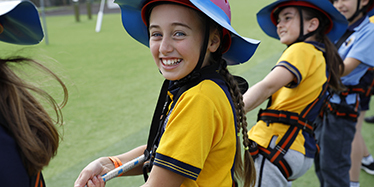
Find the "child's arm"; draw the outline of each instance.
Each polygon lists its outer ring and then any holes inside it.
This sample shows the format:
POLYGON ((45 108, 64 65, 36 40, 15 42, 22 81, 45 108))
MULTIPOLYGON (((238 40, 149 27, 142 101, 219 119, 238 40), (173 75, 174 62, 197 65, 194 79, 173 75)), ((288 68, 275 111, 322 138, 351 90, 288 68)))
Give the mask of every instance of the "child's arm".
MULTIPOLYGON (((75 187, 84 187, 86 184, 91 182, 97 186, 101 185, 97 185, 98 181, 103 184, 103 181, 100 176, 110 171, 111 170, 115 169, 113 162, 107 157, 102 157, 97 159, 89 164, 84 168, 75 182, 75 187)), ((147 146, 143 145, 123 154, 116 156, 122 161, 120 162, 125 163, 143 154, 146 147, 147 146)), ((142 174, 142 165, 141 165, 123 174, 126 175, 137 175, 142 174)))
POLYGON ((277 91, 284 86, 285 86, 295 79, 295 76, 290 71, 285 68, 281 66, 277 66, 262 80, 253 86, 251 87, 247 91, 243 96, 243 100, 245 105, 244 107, 246 112, 248 112, 252 110, 258 106, 271 96, 273 94, 277 91))
POLYGON ((147 181, 142 187, 151 187, 155 186, 170 187, 177 187, 181 186, 181 185, 185 179, 183 176, 171 171, 158 166, 154 165, 147 181))
POLYGON ((345 59, 344 62, 344 72, 342 76, 345 76, 352 72, 352 71, 362 62, 354 58, 349 57, 345 59))

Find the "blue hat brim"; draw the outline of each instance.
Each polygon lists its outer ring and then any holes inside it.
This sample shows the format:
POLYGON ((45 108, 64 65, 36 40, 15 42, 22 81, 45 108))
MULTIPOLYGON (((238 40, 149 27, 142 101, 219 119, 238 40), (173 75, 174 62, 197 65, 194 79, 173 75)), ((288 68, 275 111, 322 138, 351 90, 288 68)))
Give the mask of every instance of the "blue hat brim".
MULTIPOLYGON (((318 7, 324 11, 330 16, 333 23, 333 26, 331 30, 327 35, 332 42, 334 42, 340 38, 344 33, 348 27, 348 22, 344 16, 328 1, 326 0, 300 0, 306 2, 307 2, 314 5, 318 7)), ((257 20, 259 25, 264 32, 271 37, 278 39, 279 39, 279 37, 277 33, 277 28, 274 24, 271 19, 271 14, 274 9, 280 4, 284 2, 293 1, 295 0, 279 0, 275 2, 270 4, 262 9, 257 13, 257 20)))
MULTIPOLYGON (((230 47, 226 53, 224 53, 222 57, 226 60, 228 65, 233 65, 243 63, 247 61, 252 57, 256 50, 260 42, 260 41, 240 36, 233 28, 230 24, 229 18, 226 15, 219 7, 209 0, 190 0, 195 6, 213 20, 231 33, 232 41, 230 47)), ((137 0, 116 0, 115 2, 120 6, 121 10, 122 18, 122 22, 124 27, 130 36, 141 43, 149 47, 149 41, 147 28, 142 19, 141 14, 141 10, 143 6, 147 0, 135 1, 137 0)))
POLYGON ((370 17, 374 15, 374 8, 372 9, 368 12, 368 16, 370 17))
POLYGON ((32 2, 28 1, 6 1, 0 3, 0 23, 4 29, 0 36, 0 41, 15 44, 26 45, 30 45, 37 44, 43 39, 44 35, 40 21, 39 15, 37 10, 35 6, 32 2))

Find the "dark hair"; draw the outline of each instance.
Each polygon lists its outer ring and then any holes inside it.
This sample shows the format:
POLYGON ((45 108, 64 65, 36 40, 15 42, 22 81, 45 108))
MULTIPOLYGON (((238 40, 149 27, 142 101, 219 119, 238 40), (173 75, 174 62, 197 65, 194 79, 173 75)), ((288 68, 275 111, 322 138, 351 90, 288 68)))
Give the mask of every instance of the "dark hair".
POLYGON ((238 83, 230 73, 226 67, 223 67, 219 72, 224 78, 226 82, 229 86, 231 97, 235 106, 236 117, 237 127, 237 132, 240 133, 241 131, 243 138, 243 146, 245 147, 244 154, 244 165, 243 165, 241 153, 241 149, 239 137, 238 135, 237 140, 237 144, 235 164, 235 175, 240 179, 244 179, 244 187, 254 186, 256 177, 254 162, 250 153, 248 149, 251 145, 247 132, 248 132, 247 127, 246 117, 244 108, 244 104, 242 95, 238 86, 238 83))
POLYGON ((368 12, 369 10, 367 9, 372 8, 370 7, 374 4, 374 0, 369 0, 368 4, 363 7, 362 10, 364 12, 368 12))
POLYGON ((344 71, 344 65, 343 61, 338 52, 334 44, 330 40, 325 33, 329 25, 331 24, 329 20, 325 15, 318 11, 312 8, 302 7, 303 17, 306 20, 310 20, 313 18, 318 18, 319 22, 319 26, 316 31, 315 35, 316 41, 325 44, 325 48, 326 50, 324 55, 326 63, 328 73, 330 77, 329 82, 329 87, 336 91, 341 91, 345 88, 342 83, 340 78, 344 71))
POLYGON ((60 78, 55 74, 44 66, 36 61, 28 58, 18 57, 11 57, 13 58, 0 59, 0 118, 3 118, 4 124, 2 124, 14 138, 20 150, 22 160, 27 171, 30 176, 34 175, 47 165, 52 157, 56 155, 60 137, 55 125, 63 123, 61 108, 66 104, 68 96, 67 88, 60 78), (27 64, 33 65, 37 68, 42 70, 52 76, 62 86, 64 95, 63 102, 59 105, 47 92, 28 83, 17 75, 9 66, 27 64), (40 102, 35 98, 33 94, 37 94, 41 96, 52 106, 55 112, 57 118, 55 122, 45 110, 40 102))

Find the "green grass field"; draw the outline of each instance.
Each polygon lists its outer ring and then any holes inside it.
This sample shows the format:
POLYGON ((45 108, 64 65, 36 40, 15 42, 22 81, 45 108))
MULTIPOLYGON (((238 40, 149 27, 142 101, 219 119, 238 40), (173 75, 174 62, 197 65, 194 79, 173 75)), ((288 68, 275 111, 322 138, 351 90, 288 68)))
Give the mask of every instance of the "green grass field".
MULTIPOLYGON (((82 15, 78 24, 73 16, 55 16, 47 17, 47 28, 49 40, 49 46, 44 43, 29 47, 23 47, 1 43, 2 55, 8 56, 17 53, 42 60, 63 78, 69 90, 69 100, 67 105, 63 110, 65 125, 59 128, 63 137, 57 155, 43 171, 48 187, 59 187, 72 186, 80 171, 91 161, 99 157, 119 154, 146 143, 150 122, 163 78, 154 63, 148 48, 135 41, 124 31, 121 22, 120 14, 104 14, 101 32, 95 33, 96 15, 89 21, 86 15, 82 15)), ((270 70, 285 48, 276 40, 265 35, 257 24, 255 14, 264 6, 271 2, 270 0, 255 1, 241 0, 231 1, 232 17, 232 24, 239 34, 262 41, 259 48, 251 60, 247 63, 229 68, 233 74, 242 75, 252 85, 262 79, 270 70)), ((113 179, 107 183, 107 187, 132 186, 138 186, 142 184, 142 176, 113 179)), ((312 167, 305 175, 294 182, 292 186, 318 186, 319 184, 312 167)), ((369 148, 374 154, 374 145, 371 138, 374 132, 374 125, 364 124, 363 129, 364 137, 369 148)), ((371 186, 374 182, 374 177, 361 171, 361 186, 371 186)), ((248 123, 252 126, 255 122, 258 109, 247 114, 248 123)), ((62 98, 55 86, 47 87, 56 98, 62 98)), ((374 111, 368 111, 367 115, 373 115, 374 111)))

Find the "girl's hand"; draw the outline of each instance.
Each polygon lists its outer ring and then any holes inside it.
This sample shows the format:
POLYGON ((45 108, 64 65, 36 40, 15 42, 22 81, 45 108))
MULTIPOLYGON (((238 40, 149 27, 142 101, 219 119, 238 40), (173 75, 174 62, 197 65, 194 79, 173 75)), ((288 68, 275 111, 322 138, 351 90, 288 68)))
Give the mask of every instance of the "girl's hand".
POLYGON ((74 187, 83 187, 87 184, 88 187, 102 187, 106 185, 101 177, 101 175, 102 175, 115 168, 112 162, 107 157, 103 157, 94 161, 89 164, 83 169, 75 182, 74 187))
POLYGON ((92 180, 88 180, 87 185, 87 187, 104 187, 105 185, 104 181, 103 180, 100 175, 96 177, 95 175, 92 180))

